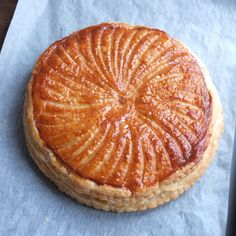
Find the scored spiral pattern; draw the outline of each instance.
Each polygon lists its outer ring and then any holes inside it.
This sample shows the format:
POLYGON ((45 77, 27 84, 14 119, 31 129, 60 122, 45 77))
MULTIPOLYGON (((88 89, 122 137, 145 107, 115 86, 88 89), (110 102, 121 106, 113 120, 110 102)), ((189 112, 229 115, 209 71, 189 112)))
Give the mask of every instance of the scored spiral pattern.
POLYGON ((208 143, 208 128, 211 116, 211 98, 205 84, 203 74, 195 59, 185 47, 160 30, 141 27, 130 26, 123 24, 109 23, 88 28, 75 33, 55 43, 47 49, 39 59, 33 72, 32 96, 35 122, 41 138, 47 147, 51 149, 62 163, 72 171, 82 177, 95 181, 96 183, 128 188, 132 190, 153 185, 163 180, 173 172, 191 162, 198 162, 208 143))

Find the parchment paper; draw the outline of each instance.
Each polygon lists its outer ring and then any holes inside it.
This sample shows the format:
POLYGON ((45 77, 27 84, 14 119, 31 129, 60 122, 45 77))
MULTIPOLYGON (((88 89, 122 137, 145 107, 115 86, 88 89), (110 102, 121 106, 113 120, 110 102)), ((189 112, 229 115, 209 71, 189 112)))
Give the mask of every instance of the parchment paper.
POLYGON ((224 235, 226 222, 230 167, 233 135, 235 126, 236 104, 236 1, 212 1, 208 0, 190 1, 163 1, 147 0, 133 1, 127 0, 117 1, 105 0, 101 1, 49 0, 20 0, 5 41, 0 57, 0 225, 0 235, 96 235, 144 235, 224 235), (220 95, 223 105, 225 124, 225 131, 216 158, 206 173, 194 187, 176 200, 156 209, 138 213, 119 214, 103 212, 78 204, 69 197, 58 191, 57 187, 44 177, 31 160, 25 145, 22 124, 22 107, 24 98, 25 88, 35 61, 40 54, 54 41, 84 27, 108 21, 118 21, 164 29, 171 35, 181 40, 196 54, 202 59, 208 68, 220 95))

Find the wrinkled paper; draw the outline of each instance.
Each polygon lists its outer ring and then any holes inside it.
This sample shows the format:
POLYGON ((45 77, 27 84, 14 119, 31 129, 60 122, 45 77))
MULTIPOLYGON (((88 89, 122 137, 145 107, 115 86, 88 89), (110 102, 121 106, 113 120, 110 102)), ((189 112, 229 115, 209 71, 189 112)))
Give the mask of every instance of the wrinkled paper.
POLYGON ((105 0, 101 1, 89 0, 42 0, 38 1, 28 0, 19 0, 14 16, 6 37, 0 56, 0 206, 0 235, 130 235, 163 235, 224 235, 226 225, 228 198, 230 165, 236 112, 236 4, 234 0, 229 1, 213 0, 192 1, 182 0, 163 1, 145 0, 136 1, 126 0, 105 0), (119 214, 99 211, 79 204, 58 190, 56 186, 41 173, 30 158, 25 145, 22 123, 22 109, 26 85, 35 61, 42 52, 54 41, 84 27, 108 21, 127 22, 131 24, 144 25, 161 29, 185 43, 194 53, 198 55, 207 66, 220 95, 223 106, 225 125, 225 130, 215 159, 203 177, 188 191, 176 200, 156 209, 135 213, 119 214))

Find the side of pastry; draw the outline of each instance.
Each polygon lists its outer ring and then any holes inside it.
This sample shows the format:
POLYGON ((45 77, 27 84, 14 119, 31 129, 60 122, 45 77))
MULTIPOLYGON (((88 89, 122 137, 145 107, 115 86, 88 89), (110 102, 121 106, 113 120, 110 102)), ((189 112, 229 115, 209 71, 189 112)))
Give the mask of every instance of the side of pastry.
POLYGON ((223 119, 221 103, 218 94, 206 69, 199 60, 187 48, 164 32, 156 29, 119 23, 105 23, 81 30, 52 44, 39 58, 34 68, 28 85, 24 108, 24 127, 27 146, 33 159, 43 173, 47 176, 63 191, 79 202, 106 211, 125 212, 143 210, 156 207, 178 197, 182 193, 192 186, 205 171, 213 158, 217 148, 223 128, 223 119))

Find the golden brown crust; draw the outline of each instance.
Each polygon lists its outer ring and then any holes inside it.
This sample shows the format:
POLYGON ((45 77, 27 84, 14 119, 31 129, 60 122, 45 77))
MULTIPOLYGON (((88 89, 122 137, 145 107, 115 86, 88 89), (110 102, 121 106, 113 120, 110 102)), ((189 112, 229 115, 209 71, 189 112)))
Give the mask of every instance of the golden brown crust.
POLYGON ((214 86, 204 67, 199 63, 204 74, 205 81, 212 98, 213 109, 212 110, 212 121, 210 125, 210 133, 212 133, 206 150, 197 165, 193 161, 179 169, 163 181, 152 186, 148 187, 144 187, 132 193, 129 189, 125 188, 113 187, 105 184, 99 185, 92 181, 79 176, 69 169, 64 166, 53 153, 52 151, 45 146, 44 142, 40 137, 36 127, 33 113, 32 94, 32 80, 29 82, 27 94, 25 102, 24 113, 24 126, 27 145, 32 157, 41 170, 53 181, 57 184, 61 191, 65 192, 80 202, 99 209, 112 211, 123 212, 142 210, 155 207, 177 197, 186 190, 202 175, 212 159, 216 150, 221 133, 223 129, 223 123, 221 106, 220 101, 214 86))
POLYGON ((84 29, 56 42, 45 51, 39 59, 32 75, 32 98, 35 123, 40 137, 48 147, 64 165, 79 176, 92 180, 97 183, 126 188, 134 192, 138 189, 152 186, 164 180, 171 174, 191 162, 197 164, 207 146, 209 135, 209 126, 212 109, 212 101, 204 81, 203 75, 197 62, 187 49, 164 32, 159 30, 144 27, 128 26, 121 24, 102 24, 84 29))

